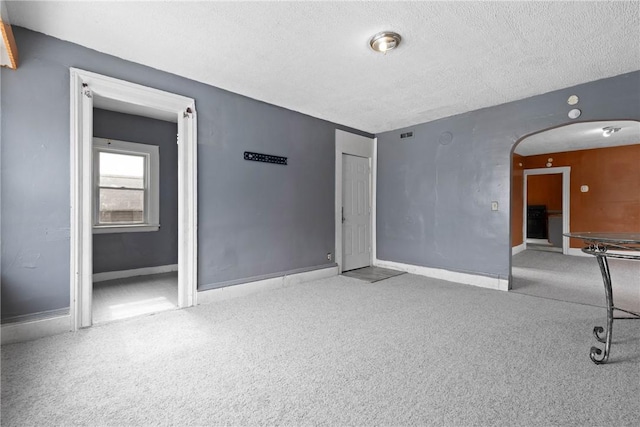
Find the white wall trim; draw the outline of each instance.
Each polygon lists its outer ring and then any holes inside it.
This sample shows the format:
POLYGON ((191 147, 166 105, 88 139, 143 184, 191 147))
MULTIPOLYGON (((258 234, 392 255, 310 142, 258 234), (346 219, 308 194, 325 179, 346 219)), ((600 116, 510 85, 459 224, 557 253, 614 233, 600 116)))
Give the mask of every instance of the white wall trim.
POLYGON ((377 167, 378 145, 378 140, 377 137, 373 139, 373 150, 371 162, 371 206, 372 211, 371 216, 372 225, 371 232, 372 256, 372 264, 373 266, 373 261, 377 259, 377 167))
MULTIPOLYGON (((526 249, 527 229, 527 186, 528 176, 533 175, 562 174, 562 206, 563 234, 570 233, 570 177, 571 167, 568 166, 556 167, 533 169, 524 169, 523 190, 523 239, 524 249, 526 249)), ((569 238, 563 235, 563 254, 567 255, 569 252, 569 238)))
POLYGON ((3 324, 1 328, 1 343, 2 345, 33 340, 47 336, 54 335, 66 332, 72 331, 71 315, 64 315, 55 317, 30 321, 14 323, 3 324))
POLYGON ((381 260, 375 260, 375 266, 403 271, 409 273, 442 280, 463 284, 503 291, 509 291, 509 282, 507 279, 503 279, 465 273, 456 272, 443 269, 427 267, 381 260))
MULTIPOLYGON (((206 304, 244 296, 257 292, 282 288, 332 277, 338 275, 338 266, 326 268, 255 281, 216 289, 198 292, 198 304, 206 304)), ((73 331, 73 323, 70 315, 54 317, 22 322, 3 324, 1 328, 1 345, 27 341, 58 334, 73 331)), ((178 265, 169 265, 158 268, 174 268, 178 265)), ((130 270, 131 271, 139 271, 143 269, 130 270)))
POLYGON ((370 193, 371 213, 370 218, 372 222, 370 226, 371 230, 371 250, 370 265, 373 265, 375 245, 374 221, 375 213, 374 199, 376 191, 375 185, 376 181, 375 175, 373 175, 375 166, 374 159, 374 155, 376 147, 376 140, 340 130, 336 130, 335 133, 335 228, 335 261, 338 265, 338 273, 342 272, 343 257, 342 252, 342 191, 342 158, 343 154, 355 155, 369 159, 370 173, 370 193))
POLYGON ((116 279, 125 278, 148 275, 165 273, 178 271, 178 264, 171 264, 173 265, 168 265, 149 267, 125 270, 113 271, 98 273, 93 273, 93 283, 98 282, 116 279))
POLYGON ((71 330, 91 326, 92 270, 92 171, 91 152, 93 133, 93 98, 116 100, 116 104, 135 105, 138 110, 148 113, 150 117, 157 116, 157 112, 172 113, 178 125, 178 307, 188 307, 196 304, 197 294, 197 120, 194 99, 186 97, 70 67, 70 163, 71 167, 70 196, 71 221, 70 230, 70 311, 71 330))
POLYGON ((526 248, 526 244, 524 241, 522 244, 512 247, 512 256, 524 251, 526 248))
POLYGON ((206 304, 244 296, 258 292, 277 289, 331 277, 338 275, 338 266, 287 275, 235 285, 214 289, 199 292, 198 299, 198 304, 206 304))

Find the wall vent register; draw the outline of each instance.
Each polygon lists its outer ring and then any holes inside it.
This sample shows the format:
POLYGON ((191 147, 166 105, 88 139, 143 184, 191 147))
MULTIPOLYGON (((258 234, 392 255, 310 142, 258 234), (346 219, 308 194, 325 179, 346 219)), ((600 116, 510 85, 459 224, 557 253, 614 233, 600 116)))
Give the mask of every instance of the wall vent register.
POLYGON ((403 133, 400 135, 401 139, 409 138, 413 137, 413 132, 405 132, 407 133, 403 133))
POLYGON ((287 157, 278 156, 258 153, 250 152, 244 152, 244 160, 263 162, 283 165, 287 165, 287 157))

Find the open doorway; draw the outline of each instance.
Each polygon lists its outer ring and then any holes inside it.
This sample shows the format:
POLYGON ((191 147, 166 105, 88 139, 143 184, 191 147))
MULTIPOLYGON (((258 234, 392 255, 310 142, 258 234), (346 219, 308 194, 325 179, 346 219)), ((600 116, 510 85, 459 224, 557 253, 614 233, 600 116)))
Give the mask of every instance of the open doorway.
MULTIPOLYGON (((556 215, 562 215, 563 233, 585 231, 608 232, 626 232, 640 230, 640 168, 640 122, 629 120, 574 123, 536 133, 523 138, 517 143, 512 154, 512 209, 511 213, 512 239, 512 291, 537 296, 599 306, 606 304, 596 262, 581 252, 582 242, 563 237, 563 251, 539 251, 539 245, 557 246, 549 241, 558 237, 556 215), (542 233, 533 236, 528 233, 528 210, 531 206, 543 210, 542 233), (546 188, 546 194, 530 196, 531 178, 546 182, 533 192, 546 188), (558 212, 558 174, 562 174, 562 210, 558 212), (607 129, 617 129, 613 133, 607 129)), ((637 276, 637 266, 624 260, 615 260, 617 281, 614 290, 623 305, 626 297, 630 306, 637 303, 637 287, 633 289, 637 276)))
POLYGON ((93 120, 93 266, 92 322, 100 323, 177 308, 178 298, 178 150, 176 142, 177 124, 172 122, 96 108, 94 102, 93 120))
POLYGON ((562 174, 552 173, 532 176, 525 174, 526 212, 526 248, 547 251, 561 251, 562 241, 562 174), (560 216, 560 227, 555 227, 555 221, 560 216))
MULTIPOLYGON (((70 298, 71 330, 91 326, 93 322, 93 312, 94 226, 100 214, 95 198, 101 195, 95 191, 94 184, 100 187, 100 180, 93 175, 99 170, 99 166, 94 167, 94 107, 114 112, 171 122, 177 125, 177 178, 177 196, 174 202, 177 207, 177 306, 181 308, 195 305, 197 296, 197 128, 195 103, 193 99, 89 72, 70 68, 71 114, 71 215, 70 298)), ((128 211, 105 214, 105 221, 111 221, 118 215, 125 215, 130 223, 144 217, 146 224, 135 224, 150 228, 161 227, 150 212, 135 213, 135 208, 128 211)), ((127 178, 128 183, 115 187, 124 187, 125 191, 139 192, 138 197, 150 197, 142 203, 148 208, 153 198, 150 194, 140 196, 140 182, 132 182, 140 176, 139 170, 127 178)), ((115 151, 108 154, 132 154, 126 148, 117 147, 115 151)), ((133 150, 133 158, 152 155, 133 150)), ((150 163, 141 168, 146 175, 151 169, 150 163)), ((133 141, 119 141, 116 145, 133 141)))
POLYGON ((570 232, 570 208, 571 204, 570 189, 571 166, 562 167, 534 168, 524 170, 523 195, 523 223, 524 249, 539 250, 569 254, 569 239, 562 235, 570 232))

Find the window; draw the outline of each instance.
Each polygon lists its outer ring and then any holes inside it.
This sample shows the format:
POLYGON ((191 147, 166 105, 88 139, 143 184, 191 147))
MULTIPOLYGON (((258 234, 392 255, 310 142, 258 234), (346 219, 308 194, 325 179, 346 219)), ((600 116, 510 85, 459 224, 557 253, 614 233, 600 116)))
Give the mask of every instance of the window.
POLYGON ((93 225, 94 233, 136 232, 143 231, 156 231, 160 228, 159 219, 159 146, 98 138, 93 138, 93 190, 94 194, 93 225))

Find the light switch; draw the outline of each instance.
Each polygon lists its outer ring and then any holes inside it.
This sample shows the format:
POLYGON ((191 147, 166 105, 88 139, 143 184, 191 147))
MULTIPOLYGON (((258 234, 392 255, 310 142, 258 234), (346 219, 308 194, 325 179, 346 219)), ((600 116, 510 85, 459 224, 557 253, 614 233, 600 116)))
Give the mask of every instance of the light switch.
POLYGON ((494 211, 498 211, 498 202, 496 201, 492 201, 491 204, 491 210, 494 211))

